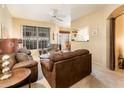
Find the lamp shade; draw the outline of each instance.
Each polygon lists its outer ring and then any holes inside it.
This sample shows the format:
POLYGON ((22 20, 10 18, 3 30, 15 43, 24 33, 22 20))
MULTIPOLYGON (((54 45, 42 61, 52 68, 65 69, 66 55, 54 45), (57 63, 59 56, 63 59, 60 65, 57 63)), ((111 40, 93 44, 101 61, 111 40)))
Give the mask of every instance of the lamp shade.
POLYGON ((0 55, 6 54, 10 54, 16 51, 18 46, 18 40, 16 39, 0 39, 0 55))

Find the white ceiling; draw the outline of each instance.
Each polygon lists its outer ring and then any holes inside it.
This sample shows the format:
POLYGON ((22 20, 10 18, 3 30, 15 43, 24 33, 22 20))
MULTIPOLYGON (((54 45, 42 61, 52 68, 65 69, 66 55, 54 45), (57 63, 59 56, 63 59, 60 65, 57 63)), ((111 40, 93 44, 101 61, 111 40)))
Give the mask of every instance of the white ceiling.
POLYGON ((71 17, 72 21, 82 16, 86 16, 87 15, 94 12, 106 7, 108 5, 104 4, 74 4, 72 5, 71 6, 71 17))
POLYGON ((67 16, 65 17, 63 17, 63 22, 61 22, 61 24, 70 25, 70 22, 82 16, 84 16, 97 10, 102 8, 106 6, 107 5, 101 4, 103 5, 97 4, 8 4, 7 6, 10 12, 13 17, 28 19, 32 20, 45 21, 50 21, 51 19, 50 15, 49 15, 52 11, 52 9, 56 9, 58 10, 58 14, 63 15, 67 16))

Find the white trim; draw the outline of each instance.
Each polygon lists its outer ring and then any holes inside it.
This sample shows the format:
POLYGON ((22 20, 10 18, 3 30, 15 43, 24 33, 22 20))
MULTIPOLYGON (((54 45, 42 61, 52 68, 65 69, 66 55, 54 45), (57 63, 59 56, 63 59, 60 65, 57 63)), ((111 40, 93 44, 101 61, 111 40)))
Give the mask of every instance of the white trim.
POLYGON ((95 64, 100 66, 105 69, 107 69, 107 66, 105 64, 101 64, 97 62, 92 62, 92 64, 95 64))

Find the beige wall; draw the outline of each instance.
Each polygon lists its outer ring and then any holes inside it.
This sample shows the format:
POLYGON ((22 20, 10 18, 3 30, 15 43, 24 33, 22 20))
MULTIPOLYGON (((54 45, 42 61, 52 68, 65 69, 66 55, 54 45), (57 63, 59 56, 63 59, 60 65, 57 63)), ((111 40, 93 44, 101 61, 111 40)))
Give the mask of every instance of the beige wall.
MULTIPOLYGON (((8 10, 6 7, 6 6, 2 6, 2 5, 0 5, 0 28, 2 28, 2 29, 0 29, 0 30, 2 30, 3 33, 2 35, 3 35, 3 38, 10 38, 10 35, 13 30, 13 28, 12 28, 12 18, 8 10)), ((1 35, 0 35, 0 38, 1 38, 1 35)), ((1 31, 0 31, 1 32, 1 31)))
POLYGON ((107 17, 111 14, 113 10, 120 6, 121 5, 107 5, 106 8, 103 9, 95 12, 84 17, 82 17, 78 19, 73 21, 72 24, 72 28, 79 29, 80 29, 85 26, 87 26, 91 29, 89 30, 90 34, 90 38, 89 42, 74 42, 70 43, 72 44, 72 50, 75 50, 80 48, 84 48, 90 50, 90 51, 92 54, 92 62, 99 64, 106 68, 107 65, 109 61, 109 27, 107 17), (97 36, 92 36, 92 31, 95 29, 97 29, 97 36))
POLYGON ((72 42, 72 50, 78 49, 81 48, 90 50, 90 51, 92 54, 92 58, 93 62, 99 63, 103 65, 105 65, 106 59, 105 52, 106 54, 105 50, 106 52, 106 39, 105 41, 106 34, 104 30, 105 30, 105 23, 104 16, 102 12, 103 11, 97 11, 99 12, 93 13, 82 18, 80 18, 72 23, 72 27, 76 28, 77 29, 81 29, 83 27, 88 26, 89 28, 89 32, 90 38, 89 42, 72 42), (97 36, 92 36, 92 31, 93 29, 97 29, 97 36))

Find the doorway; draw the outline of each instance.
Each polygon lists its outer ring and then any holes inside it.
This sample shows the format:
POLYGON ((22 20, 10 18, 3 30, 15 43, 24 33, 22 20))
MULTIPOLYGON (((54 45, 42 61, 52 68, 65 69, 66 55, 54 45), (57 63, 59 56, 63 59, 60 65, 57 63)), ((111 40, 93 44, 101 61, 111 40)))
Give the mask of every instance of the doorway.
POLYGON ((124 62, 123 63, 124 57, 124 14, 121 15, 117 17, 116 16, 115 23, 115 70, 117 70, 123 68, 124 68, 123 64, 124 62))
POLYGON ((62 32, 62 30, 59 34, 59 43, 61 46, 61 50, 64 50, 62 51, 66 50, 65 51, 67 50, 68 51, 70 51, 70 32, 62 32))
POLYGON ((111 15, 109 16, 110 26, 110 55, 109 68, 112 70, 117 70, 119 67, 119 61, 121 57, 122 59, 123 55, 123 47, 124 49, 123 45, 124 41, 123 43, 124 38, 123 40, 124 36, 124 26, 123 28, 124 22, 124 5, 120 7, 113 11, 111 15))

